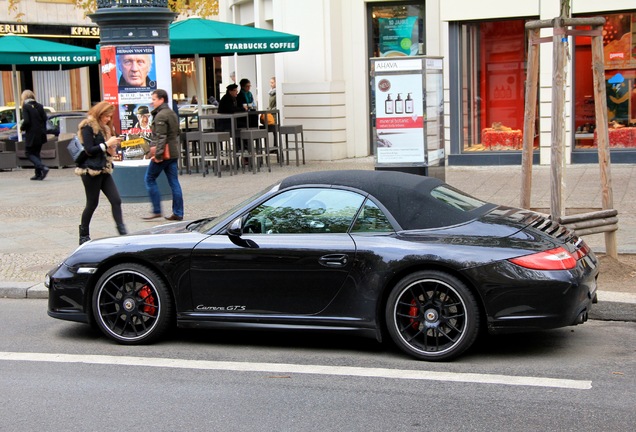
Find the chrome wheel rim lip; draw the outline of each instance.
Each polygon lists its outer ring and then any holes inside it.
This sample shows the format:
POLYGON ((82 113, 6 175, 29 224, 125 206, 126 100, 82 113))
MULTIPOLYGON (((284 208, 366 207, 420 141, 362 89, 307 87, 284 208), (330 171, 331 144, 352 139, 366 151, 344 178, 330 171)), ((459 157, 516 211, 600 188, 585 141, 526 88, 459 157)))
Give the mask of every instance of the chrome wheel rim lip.
MULTIPOLYGON (((400 291, 393 307, 393 324, 398 335, 402 342, 412 350, 418 353, 434 357, 444 355, 458 346, 465 337, 469 318, 469 313, 464 299, 455 288, 451 285, 438 279, 420 279, 409 284, 400 291), (418 285, 426 286, 428 284, 436 284, 444 288, 444 299, 452 299, 463 314, 463 317, 456 340, 439 350, 431 350, 423 349, 419 347, 405 337, 408 327, 401 331, 399 313, 400 303, 404 304, 408 303, 404 296, 414 298, 408 293, 413 289, 417 290, 418 285)), ((413 323, 417 323, 418 332, 426 332, 430 330, 434 330, 444 325, 449 321, 449 317, 445 315, 450 312, 445 309, 445 304, 437 299, 434 303, 430 299, 423 302, 418 312, 418 314, 412 317, 413 323)), ((429 293, 434 290, 428 288, 423 288, 418 291, 429 293)))
POLYGON ((104 330, 118 340, 132 342, 142 339, 151 333, 158 324, 162 313, 160 297, 156 287, 152 281, 145 274, 132 270, 121 270, 110 275, 98 288, 96 307, 98 308, 97 316, 104 330), (134 294, 138 289, 131 292, 126 291, 118 301, 112 301, 113 309, 105 313, 103 300, 105 295, 113 295, 112 287, 116 287, 116 293, 121 293, 121 289, 132 283, 137 287, 146 286, 150 289, 155 302, 152 307, 157 311, 152 317, 145 317, 139 308, 144 304, 143 299, 135 299, 134 294), (139 326, 140 330, 135 332, 126 329, 135 326, 139 326), (119 328, 123 325, 121 332, 114 330, 119 328), (105 314, 112 318, 106 319, 105 314), (119 278, 124 278, 120 283, 119 278))

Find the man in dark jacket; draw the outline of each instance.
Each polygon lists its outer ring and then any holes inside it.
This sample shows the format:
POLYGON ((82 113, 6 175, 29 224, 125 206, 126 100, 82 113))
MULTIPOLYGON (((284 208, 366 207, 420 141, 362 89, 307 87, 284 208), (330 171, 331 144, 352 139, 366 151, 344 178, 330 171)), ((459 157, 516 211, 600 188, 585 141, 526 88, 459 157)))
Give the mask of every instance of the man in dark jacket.
POLYGON ((152 204, 152 213, 143 219, 148 221, 162 217, 161 206, 161 196, 156 180, 162 171, 165 172, 172 194, 172 215, 164 219, 172 221, 178 221, 183 220, 184 212, 183 196, 178 177, 178 160, 180 156, 179 141, 179 124, 177 114, 167 105, 168 97, 167 92, 161 88, 151 92, 152 104, 155 109, 152 112, 153 119, 152 128, 151 145, 155 150, 145 176, 145 182, 152 204))
POLYGON ((44 180, 48 173, 49 168, 43 164, 40 158, 40 154, 42 146, 47 141, 46 132, 46 125, 47 117, 42 105, 36 101, 33 91, 29 90, 24 90, 21 95, 22 105, 22 116, 23 120, 20 129, 25 132, 24 140, 25 144, 25 154, 35 167, 35 176, 31 177, 31 180, 44 180))

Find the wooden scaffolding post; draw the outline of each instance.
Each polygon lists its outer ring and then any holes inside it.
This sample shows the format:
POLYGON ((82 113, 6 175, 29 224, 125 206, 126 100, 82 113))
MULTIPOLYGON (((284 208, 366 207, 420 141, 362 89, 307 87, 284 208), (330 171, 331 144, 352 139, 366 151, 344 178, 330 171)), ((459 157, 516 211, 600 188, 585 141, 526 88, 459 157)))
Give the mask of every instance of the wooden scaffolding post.
MULTIPOLYGON (((569 219, 564 215, 563 185, 565 129, 565 81, 568 36, 590 36, 592 41, 592 67, 594 76, 596 128, 599 164, 602 192, 602 211, 586 214, 585 219, 599 219, 601 215, 613 210, 613 194, 611 182, 611 170, 608 129, 602 32, 605 19, 601 17, 585 18, 566 18, 562 16, 551 20, 533 21, 526 23, 525 27, 528 31, 529 47, 526 87, 522 165, 521 208, 530 208, 531 203, 532 163, 538 82, 538 43, 553 42, 553 58, 551 160, 551 217, 555 220, 560 221, 569 219), (540 28, 554 28, 553 37, 539 37, 540 28), (593 30, 583 30, 569 29, 576 26, 590 26, 593 30)), ((610 221, 590 222, 594 227, 585 234, 604 232, 607 256, 618 257, 616 240, 617 218, 610 221)))
POLYGON ((536 107, 538 86, 540 29, 529 30, 529 50, 527 66, 526 96, 525 99, 524 120, 522 162, 522 178, 521 197, 520 208, 530 209, 532 171, 535 130, 536 107))
MULTIPOLYGON (((613 209, 613 193, 611 179, 611 168, 609 144, 608 121, 608 116, 606 104, 606 89, 604 69, 604 58, 602 33, 603 25, 595 26, 596 35, 592 36, 592 64, 594 81, 595 97, 595 106, 597 145, 600 174, 602 193, 602 210, 613 209)), ((618 258, 616 235, 616 230, 604 232, 607 255, 614 258, 618 258)))
POLYGON ((565 135, 565 93, 566 83, 567 37, 562 17, 554 19, 553 32, 553 69, 552 104, 551 115, 552 119, 551 142, 551 202, 550 211, 552 219, 555 220, 564 215, 564 205, 563 198, 565 159, 564 155, 565 135))

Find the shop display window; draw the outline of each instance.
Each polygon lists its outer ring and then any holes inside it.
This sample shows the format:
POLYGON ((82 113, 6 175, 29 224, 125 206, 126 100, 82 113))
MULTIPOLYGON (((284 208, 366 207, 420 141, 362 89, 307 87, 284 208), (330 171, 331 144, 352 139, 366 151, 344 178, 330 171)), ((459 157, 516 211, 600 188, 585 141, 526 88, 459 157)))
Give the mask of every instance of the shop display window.
MULTIPOLYGON (((609 144, 611 148, 636 148, 636 13, 619 13, 602 15, 606 21, 603 30, 603 52, 605 72, 606 100, 609 125, 609 144)), ((592 60, 591 37, 577 36, 574 43, 574 131, 575 148, 582 150, 597 147, 593 72, 591 68, 592 60)))
MULTIPOLYGON (((425 38, 426 34, 425 23, 425 7, 424 2, 408 1, 392 1, 388 2, 370 2, 367 6, 367 25, 370 30, 368 38, 368 58, 385 57, 398 57, 421 56, 426 54, 425 38)), ((370 124, 375 125, 375 87, 371 81, 369 91, 370 124)), ((370 131, 369 141, 370 145, 370 151, 373 155, 375 150, 373 144, 376 140, 376 132, 374 125, 370 131)))
POLYGON ((373 3, 368 5, 369 23, 371 30, 370 57, 395 57, 425 55, 424 2, 410 2, 399 2, 373 3))
MULTIPOLYGON (((462 82, 461 92, 462 146, 463 152, 504 151, 520 151, 522 147, 525 101, 525 90, 527 55, 527 45, 524 25, 526 20, 517 20, 493 21, 462 24, 460 28, 460 75, 462 82)), ((535 147, 538 147, 538 140, 535 133, 535 147)))

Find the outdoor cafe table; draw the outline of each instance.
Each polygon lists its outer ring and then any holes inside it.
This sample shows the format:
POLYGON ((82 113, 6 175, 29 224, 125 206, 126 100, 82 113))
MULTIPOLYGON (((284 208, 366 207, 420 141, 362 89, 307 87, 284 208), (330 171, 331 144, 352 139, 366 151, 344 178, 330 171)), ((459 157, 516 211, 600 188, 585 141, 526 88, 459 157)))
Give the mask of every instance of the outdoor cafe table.
MULTIPOLYGON (((240 133, 237 124, 239 118, 246 118, 248 129, 259 128, 259 118, 261 114, 269 114, 274 115, 276 122, 274 133, 275 141, 280 142, 279 132, 280 118, 279 110, 258 110, 254 111, 249 111, 230 114, 223 114, 199 115, 199 125, 203 124, 205 120, 211 120, 230 119, 230 134, 236 148, 238 148, 237 140, 240 140, 240 133)), ((201 145, 201 150, 203 161, 205 157, 205 146, 201 145)), ((205 132, 200 126, 198 131, 205 132)))

